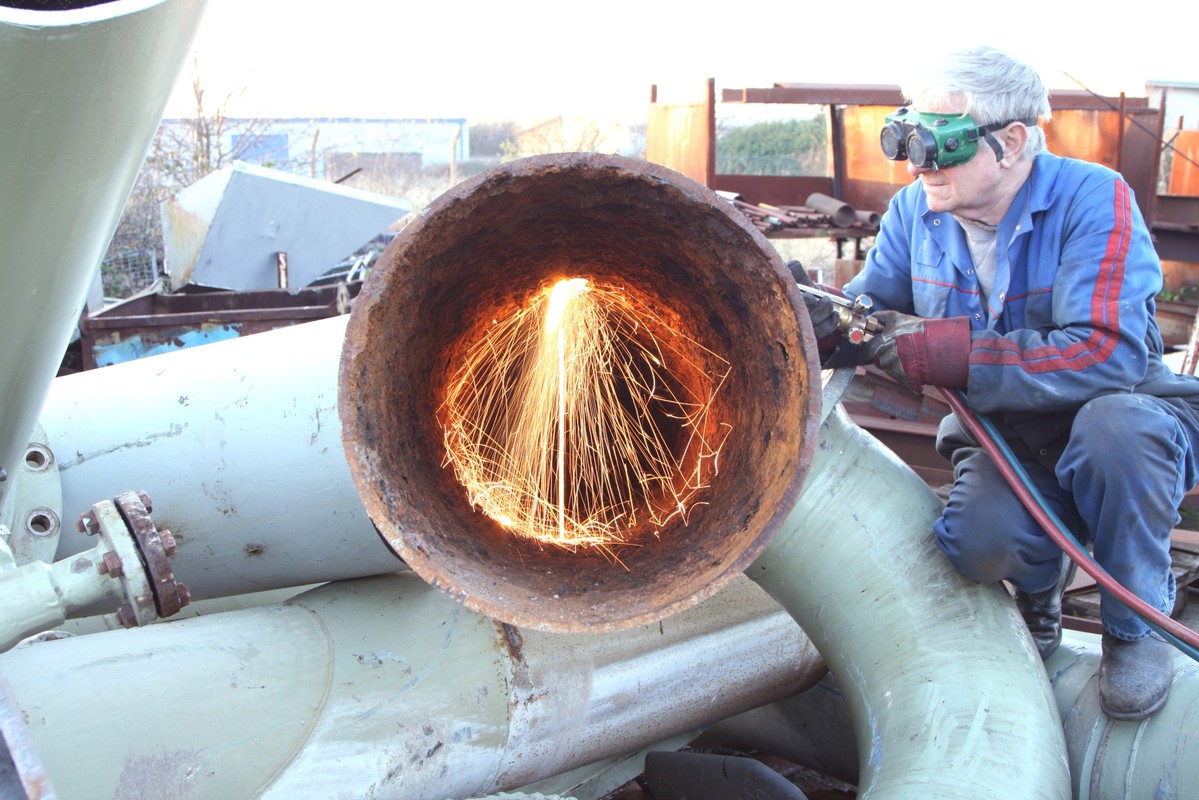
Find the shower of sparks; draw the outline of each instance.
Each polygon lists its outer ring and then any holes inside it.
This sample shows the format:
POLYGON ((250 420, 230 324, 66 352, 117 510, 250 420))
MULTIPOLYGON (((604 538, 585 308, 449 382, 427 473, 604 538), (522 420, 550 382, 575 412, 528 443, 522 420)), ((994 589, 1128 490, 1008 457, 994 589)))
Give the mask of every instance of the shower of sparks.
POLYGON ((576 278, 563 280, 537 294, 529 305, 490 325, 453 375, 440 415, 447 455, 472 504, 515 534, 572 550, 591 547, 616 560, 615 548, 628 544, 642 526, 660 527, 675 516, 685 517, 718 468, 718 455, 729 427, 708 420, 714 398, 728 374, 728 362, 670 327, 650 309, 635 302, 623 291, 576 278))

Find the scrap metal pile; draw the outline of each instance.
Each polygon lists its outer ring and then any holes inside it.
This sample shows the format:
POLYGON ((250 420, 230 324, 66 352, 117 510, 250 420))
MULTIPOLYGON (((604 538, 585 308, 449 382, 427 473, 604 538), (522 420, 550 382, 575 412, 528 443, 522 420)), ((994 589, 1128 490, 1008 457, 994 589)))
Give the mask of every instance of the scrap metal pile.
POLYGON ((831 236, 838 230, 853 228, 873 233, 877 230, 881 217, 877 212, 858 210, 838 199, 817 193, 810 194, 803 205, 775 205, 749 202, 741 194, 718 192, 745 216, 761 233, 770 234, 789 229, 827 229, 831 236))
MULTIPOLYGON (((204 9, 197 0, 117 0, 56 13, 0 7, 1 92, 0 146, 0 410, 0 798, 358 798, 442 800, 517 791, 598 800, 644 776, 652 797, 720 797, 712 784, 751 773, 729 750, 815 768, 873 798, 1070 798, 1079 786, 1092 798, 1199 797, 1199 665, 1179 665, 1169 704, 1148 721, 1110 722, 1097 697, 1098 637, 1068 637, 1045 664, 1006 591, 960 576, 928 534, 944 505, 920 476, 850 418, 843 403, 855 370, 821 371, 813 329, 792 273, 751 218, 688 177, 637 158, 587 153, 555 153, 507 162, 457 184, 415 215, 370 268, 349 312, 56 377, 93 277, 204 9), (557 535, 619 520, 621 539, 602 547, 554 546, 513 532, 516 514, 482 507, 485 494, 502 492, 557 535), (447 458, 461 430, 503 478, 465 481, 447 458), (502 391, 461 392, 464 366, 504 384, 502 391), (504 326, 542 302, 544 324, 504 326), (509 349, 495 331, 520 334, 509 349)), ((228 215, 267 235, 253 268, 266 282, 301 284, 307 248, 280 240, 291 194, 262 188, 262 216, 228 215)), ((182 216, 217 218, 237 175, 182 216)), ((805 235, 856 236, 846 225, 808 199, 806 206, 830 218, 805 235)), ((306 235, 330 224, 327 211, 293 227, 306 235)))

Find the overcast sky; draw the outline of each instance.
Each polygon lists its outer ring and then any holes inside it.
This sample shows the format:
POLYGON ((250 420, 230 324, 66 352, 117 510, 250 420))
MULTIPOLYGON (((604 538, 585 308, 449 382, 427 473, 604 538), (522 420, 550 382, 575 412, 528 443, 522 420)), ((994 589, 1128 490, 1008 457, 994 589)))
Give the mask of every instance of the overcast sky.
MULTIPOLYGON (((349 0, 317 5, 210 0, 196 41, 195 60, 212 102, 232 92, 231 112, 240 115, 293 116, 462 117, 477 121, 585 114, 634 123, 644 121, 651 83, 664 101, 699 99, 706 79, 715 78, 718 89, 768 86, 775 82, 898 83, 906 64, 945 46, 983 42, 995 44, 1039 67, 1050 88, 1080 88, 1066 73, 1099 92, 1142 95, 1148 78, 1199 83, 1199 62, 1192 42, 1199 17, 1195 2, 1148 0, 1130 5, 968 0, 946 4, 870 0, 669 2, 615 0, 599 3, 534 0, 434 2, 349 0)), ((191 103, 186 85, 178 86, 168 113, 187 113, 191 103)), ((190 59, 180 79, 190 82, 190 59)))

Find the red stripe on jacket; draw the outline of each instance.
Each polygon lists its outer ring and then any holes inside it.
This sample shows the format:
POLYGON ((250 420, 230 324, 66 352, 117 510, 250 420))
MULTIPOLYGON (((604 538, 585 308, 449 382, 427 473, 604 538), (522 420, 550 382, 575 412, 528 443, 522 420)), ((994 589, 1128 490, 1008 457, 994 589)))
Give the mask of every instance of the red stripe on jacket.
POLYGON ((1092 331, 1085 341, 1075 343, 1063 349, 1049 345, 1020 351, 1017 342, 1003 338, 977 340, 970 362, 988 365, 1019 365, 1028 373, 1043 373, 1058 370, 1078 371, 1108 359, 1118 343, 1120 295, 1124 278, 1125 261, 1131 240, 1130 208, 1131 202, 1129 186, 1122 181, 1117 181, 1114 202, 1114 222, 1101 263, 1090 305, 1092 331))

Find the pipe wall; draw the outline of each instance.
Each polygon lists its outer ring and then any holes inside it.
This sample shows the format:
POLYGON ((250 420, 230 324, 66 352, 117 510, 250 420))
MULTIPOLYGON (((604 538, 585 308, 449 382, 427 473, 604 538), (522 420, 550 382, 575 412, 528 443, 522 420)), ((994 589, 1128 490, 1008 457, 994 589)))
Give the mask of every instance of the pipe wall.
POLYGON ((468 610, 408 572, 324 586, 279 606, 222 613, 131 630, 106 632, 24 646, 0 656, 0 662, 52 784, 62 797, 83 799, 138 796, 208 798, 378 797, 439 799, 488 795, 647 745, 810 687, 826 673, 822 660, 789 616, 745 578, 738 578, 711 600, 658 624, 607 634, 555 634, 513 628, 468 610))
MULTIPOLYGON (((118 0, 89 7, 62 11, 33 11, 0 6, 0 211, 0 399, 0 466, 11 474, 35 424, 39 410, 81 314, 87 294, 196 31, 205 3, 201 0, 118 0)), ((0 501, 10 488, 11 481, 0 482, 0 501)))
MULTIPOLYGON (((363 504, 389 544, 416 572, 474 610, 526 627, 571 632, 608 630, 651 622, 700 602, 743 571, 764 548, 797 498, 818 427, 820 376, 813 333, 793 278, 765 237, 739 212, 705 187, 665 168, 634 158, 590 153, 559 153, 517 160, 481 173, 444 193, 402 230, 373 268, 355 302, 342 355, 338 403, 346 455, 363 504), (506 319, 567 275, 619 294, 635 314, 611 332, 663 370, 632 379, 618 394, 621 404, 640 407, 634 427, 655 425, 677 451, 671 455, 703 485, 702 496, 667 499, 633 473, 615 479, 646 491, 621 524, 630 546, 611 545, 620 569, 598 548, 560 548, 518 535, 474 507, 446 459, 445 407, 456 370, 496 321, 506 319), (654 393, 685 402, 661 404, 633 387, 638 380, 666 385, 654 393)), ((597 397, 578 411, 615 428, 597 397)), ((616 437, 582 430, 573 433, 580 453, 587 436, 616 437)), ((603 459, 620 462, 628 457, 607 446, 603 459)))

